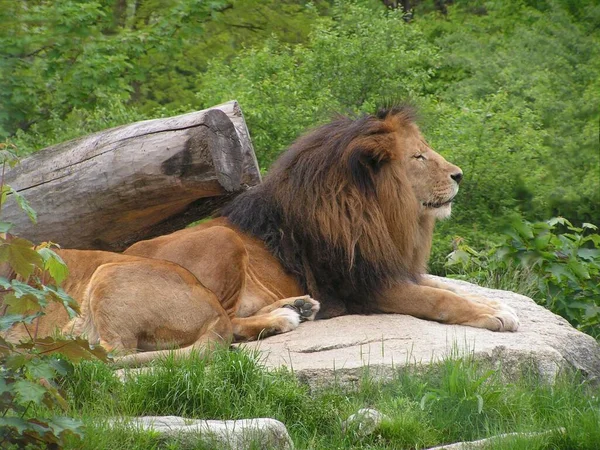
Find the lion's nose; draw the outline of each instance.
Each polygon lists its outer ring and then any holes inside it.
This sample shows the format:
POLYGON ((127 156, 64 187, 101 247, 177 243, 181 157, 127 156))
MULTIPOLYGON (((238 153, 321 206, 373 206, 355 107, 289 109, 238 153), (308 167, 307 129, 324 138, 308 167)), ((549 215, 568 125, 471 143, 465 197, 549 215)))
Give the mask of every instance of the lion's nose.
POLYGON ((459 171, 449 176, 458 184, 460 183, 463 177, 463 172, 461 171, 459 171))

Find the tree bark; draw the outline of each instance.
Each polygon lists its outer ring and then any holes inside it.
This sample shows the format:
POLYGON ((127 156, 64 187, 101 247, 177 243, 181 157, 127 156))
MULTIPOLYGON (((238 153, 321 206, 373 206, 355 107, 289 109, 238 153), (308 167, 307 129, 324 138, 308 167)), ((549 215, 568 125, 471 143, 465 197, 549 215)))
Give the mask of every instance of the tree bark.
POLYGON ((5 181, 25 197, 38 215, 38 224, 34 226, 9 198, 2 212, 2 220, 15 224, 14 233, 36 242, 53 241, 64 247, 121 251, 136 241, 173 231, 212 213, 215 208, 249 186, 260 183, 260 174, 238 102, 229 102, 218 107, 175 117, 140 122, 107 130, 45 149, 24 160, 6 174, 5 181))

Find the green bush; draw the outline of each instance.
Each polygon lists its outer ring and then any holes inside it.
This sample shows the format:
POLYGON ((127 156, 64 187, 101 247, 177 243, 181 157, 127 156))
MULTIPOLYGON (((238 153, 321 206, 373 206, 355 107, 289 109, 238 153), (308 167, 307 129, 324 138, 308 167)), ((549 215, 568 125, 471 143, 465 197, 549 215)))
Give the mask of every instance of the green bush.
POLYGON ((374 10, 360 1, 338 2, 333 9, 333 16, 318 20, 307 43, 291 46, 274 39, 267 41, 264 46, 246 51, 229 62, 216 59, 211 62, 206 73, 199 75, 198 98, 204 108, 234 98, 243 106, 261 168, 266 169, 274 160, 299 134, 329 118, 333 112, 351 113, 372 112, 385 101, 391 98, 413 98, 424 95, 437 62, 437 49, 427 42, 420 28, 406 25, 399 11, 388 13, 384 10, 374 10))

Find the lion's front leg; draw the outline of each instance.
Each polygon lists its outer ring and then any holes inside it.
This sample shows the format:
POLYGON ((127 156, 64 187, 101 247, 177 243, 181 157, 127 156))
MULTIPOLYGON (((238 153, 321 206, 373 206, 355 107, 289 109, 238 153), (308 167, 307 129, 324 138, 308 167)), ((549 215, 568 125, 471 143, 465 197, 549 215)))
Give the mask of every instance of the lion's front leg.
POLYGON ((477 296, 463 295, 438 287, 442 284, 432 280, 428 280, 419 285, 410 283, 400 284, 388 290, 378 301, 379 310, 386 313, 393 313, 406 314, 425 319, 451 324, 459 324, 488 329, 494 331, 517 331, 519 324, 519 319, 513 310, 509 307, 500 303, 477 296))
POLYGON ((422 278, 420 285, 446 290, 454 293, 461 297, 471 301, 489 306, 496 309, 510 312, 514 316, 512 321, 516 321, 516 325, 514 329, 507 329, 507 331, 516 331, 519 325, 518 317, 513 308, 500 302, 490 299, 481 295, 471 293, 458 287, 452 286, 446 283, 430 278, 422 278))

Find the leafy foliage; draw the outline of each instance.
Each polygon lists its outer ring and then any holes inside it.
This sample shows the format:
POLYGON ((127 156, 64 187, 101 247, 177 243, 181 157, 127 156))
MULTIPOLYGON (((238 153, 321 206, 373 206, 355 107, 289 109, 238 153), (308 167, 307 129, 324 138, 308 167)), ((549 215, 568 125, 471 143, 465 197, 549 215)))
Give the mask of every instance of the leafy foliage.
POLYGON ((435 75, 437 102, 427 134, 434 145, 447 153, 465 172, 464 194, 459 197, 455 217, 463 224, 471 223, 498 232, 510 223, 515 211, 529 220, 538 220, 560 215, 576 222, 600 223, 597 206, 600 201, 600 157, 597 140, 599 115, 600 86, 597 74, 600 69, 599 23, 600 10, 595 2, 581 2, 581 8, 575 17, 569 1, 535 2, 457 2, 456 8, 449 8, 449 21, 419 20, 424 30, 441 49, 441 63, 435 75), (471 13, 475 7, 483 8, 478 14, 471 13), (579 14, 588 15, 585 20, 577 20, 579 14), (464 20, 468 26, 457 27, 464 20))
POLYGON ((526 278, 530 285, 535 282, 535 291, 530 293, 539 303, 565 318, 580 330, 600 339, 600 235, 596 233, 598 227, 586 222, 580 227, 573 226, 568 220, 560 217, 544 222, 531 223, 526 221, 518 221, 514 223, 513 228, 506 236, 504 242, 486 251, 477 251, 462 243, 449 255, 448 264, 451 268, 459 267, 464 277, 489 286, 489 278, 480 276, 490 271, 503 277, 510 278, 519 270, 527 272, 526 278))
MULTIPOLYGON (((65 416, 38 417, 35 412, 43 405, 50 410, 67 410, 68 406, 55 381, 57 377, 66 376, 72 368, 65 356, 73 360, 98 357, 105 358, 103 350, 92 350, 84 339, 37 338, 37 320, 52 303, 59 303, 73 317, 78 311, 78 304, 61 289, 60 285, 68 275, 67 267, 58 254, 53 251, 51 243, 44 243, 36 246, 30 241, 7 234, 12 224, 2 223, 0 237, 0 285, 2 298, 0 304, 0 333, 16 326, 24 327, 31 338, 30 342, 13 343, 0 336, 0 446, 12 444, 22 447, 34 447, 63 446, 68 435, 82 436, 82 422, 65 416)), ((35 214, 24 198, 5 184, 2 176, 2 196, 0 200, 0 207, 12 197, 34 222, 35 214)), ((3 150, 11 164, 16 161, 8 150, 3 150)))
POLYGON ((147 1, 130 16, 128 7, 120 11, 113 0, 68 0, 57 3, 45 0, 32 0, 21 2, 10 2, 2 8, 2 23, 9 27, 2 32, 2 46, 0 99, 6 108, 0 117, 0 133, 10 134, 56 115, 63 117, 76 108, 110 107, 110 102, 116 98, 123 100, 144 95, 161 101, 160 91, 148 92, 144 88, 150 83, 159 87, 171 81, 168 76, 177 70, 186 71, 194 68, 187 66, 187 51, 199 38, 198 32, 213 11, 223 6, 225 2, 210 2, 159 0, 147 1), (8 19, 18 17, 17 21, 8 19))

